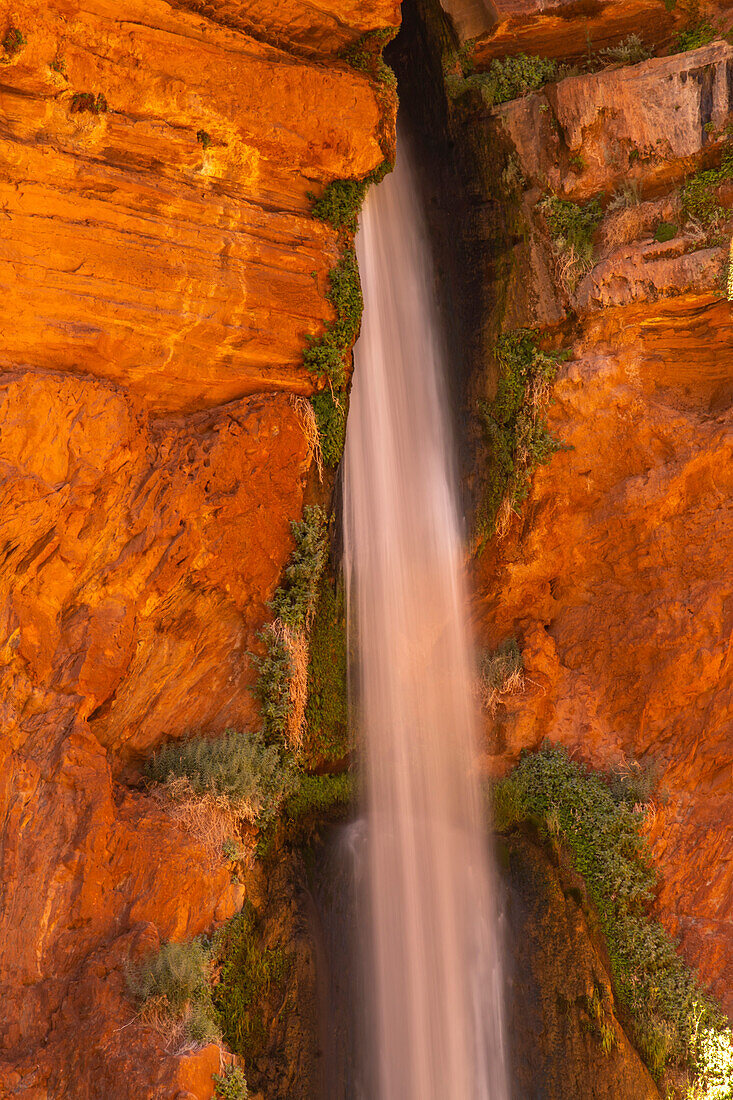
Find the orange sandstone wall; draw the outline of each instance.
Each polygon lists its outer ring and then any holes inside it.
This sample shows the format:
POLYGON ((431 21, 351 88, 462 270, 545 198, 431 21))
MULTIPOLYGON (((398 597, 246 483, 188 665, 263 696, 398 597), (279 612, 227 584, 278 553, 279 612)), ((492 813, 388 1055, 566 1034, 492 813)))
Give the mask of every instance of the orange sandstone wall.
POLYGON ((194 935, 236 910, 242 890, 144 794, 122 782, 162 738, 255 723, 249 651, 292 544, 289 524, 302 510, 311 457, 289 393, 311 393, 313 380, 302 367, 302 347, 333 313, 324 296, 338 248, 334 231, 309 217, 306 192, 339 177, 362 176, 381 162, 382 109, 369 79, 336 58, 336 51, 368 29, 396 24, 399 5, 383 0, 365 16, 356 3, 166 3, 161 0, 0 0, 0 37, 12 25, 24 33, 28 45, 3 65, 0 79, 0 284, 5 320, 0 348, 0 947, 0 1096, 19 1090, 31 1100, 52 1098, 205 1098, 211 1095, 217 1048, 173 1058, 158 1035, 140 1026, 125 995, 124 960, 165 938, 194 935), (73 95, 102 93, 109 109, 98 114, 72 110, 73 95), (212 141, 205 150, 196 136, 203 129, 212 141))
MULTIPOLYGON (((707 235, 683 217, 677 186, 691 171, 714 162, 730 139, 732 46, 721 40, 690 53, 654 58, 636 66, 576 77, 486 113, 487 135, 501 133, 525 179, 521 202, 526 234, 515 242, 518 277, 509 283, 503 329, 532 325, 573 356, 560 370, 549 415, 549 431, 567 446, 538 470, 521 518, 479 558, 475 567, 477 634, 489 649, 514 634, 523 647, 527 680, 525 693, 506 699, 494 720, 487 718, 488 770, 500 772, 549 737, 600 768, 637 758, 653 766, 663 795, 648 828, 661 877, 658 914, 729 1012, 733 1012, 733 431, 733 307, 726 299, 728 237, 707 235), (594 263, 573 288, 563 283, 537 203, 548 185, 571 200, 609 199, 614 189, 633 180, 640 201, 606 215, 596 235, 594 263), (657 242, 654 232, 662 220, 677 225, 671 241, 657 242)), ((731 205, 723 188, 717 198, 731 205)))

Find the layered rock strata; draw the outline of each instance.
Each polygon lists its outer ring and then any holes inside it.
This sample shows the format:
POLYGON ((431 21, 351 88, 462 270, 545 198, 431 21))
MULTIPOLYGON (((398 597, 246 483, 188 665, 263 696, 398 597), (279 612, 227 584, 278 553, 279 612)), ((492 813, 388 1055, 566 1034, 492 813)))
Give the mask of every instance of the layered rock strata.
POLYGON ((300 518, 313 455, 295 395, 311 393, 315 382, 302 365, 303 344, 332 318, 328 274, 340 254, 336 231, 310 217, 308 193, 339 177, 362 178, 382 161, 383 132, 393 124, 372 81, 335 55, 367 31, 395 25, 399 6, 387 0, 365 16, 352 4, 169 4, 159 0, 54 0, 44 3, 0 3, 0 33, 19 32, 23 44, 4 51, 0 92, 0 282, 7 321, 0 351, 0 461, 3 473, 0 602, 2 804, 0 989, 4 1003, 0 1092, 34 1097, 210 1097, 219 1048, 178 1056, 162 1036, 140 1024, 126 993, 124 963, 167 939, 193 936, 234 913, 243 892, 219 862, 134 785, 140 760, 164 739, 256 725, 250 652, 292 544, 290 520, 300 518))

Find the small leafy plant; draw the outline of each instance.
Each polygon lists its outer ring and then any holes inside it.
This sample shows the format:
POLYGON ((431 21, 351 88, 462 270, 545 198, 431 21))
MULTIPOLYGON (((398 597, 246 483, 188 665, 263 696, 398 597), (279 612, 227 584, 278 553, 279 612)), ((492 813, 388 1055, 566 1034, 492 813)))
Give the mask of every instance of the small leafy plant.
POLYGON ((599 59, 605 63, 628 65, 633 65, 648 59, 652 56, 651 51, 646 48, 638 34, 632 34, 614 46, 605 48, 599 51, 599 59))
POLYGON ((197 141, 202 147, 204 151, 209 148, 212 142, 210 134, 205 129, 199 129, 196 134, 197 141))
POLYGON ((82 113, 86 112, 96 115, 108 112, 108 103, 106 98, 103 93, 79 92, 73 95, 71 101, 71 113, 82 113))
POLYGON ((27 40, 21 31, 16 27, 11 25, 6 32, 2 41, 2 46, 7 57, 12 58, 18 55, 27 43, 27 40))
POLYGON ((561 353, 545 353, 538 348, 533 330, 518 330, 499 337, 495 349, 495 358, 499 367, 498 389, 493 402, 484 404, 479 408, 490 453, 490 472, 481 509, 478 532, 483 543, 497 533, 501 538, 508 530, 513 514, 521 515, 521 507, 528 494, 532 476, 538 466, 547 462, 562 445, 547 432, 546 413, 549 405, 551 388, 560 363, 564 357, 561 353))
POLYGON ((489 107, 514 100, 538 90, 549 83, 562 78, 564 72, 554 59, 519 54, 501 59, 493 59, 488 69, 479 73, 470 73, 463 77, 447 77, 446 86, 450 97, 456 98, 470 91, 478 91, 485 106, 489 107))
POLYGON ((243 1058, 246 1065, 263 1055, 267 1043, 266 1017, 267 1001, 273 991, 278 992, 278 1000, 282 1003, 282 988, 290 967, 289 957, 281 948, 265 947, 260 919, 250 901, 246 901, 242 909, 214 934, 211 951, 212 969, 219 977, 211 993, 215 1018, 228 1048, 243 1058))
POLYGON ((679 228, 673 223, 663 221, 658 226, 655 233, 655 241, 661 243, 665 243, 675 238, 679 228))
POLYGON ((697 172, 688 179, 681 189, 682 208, 687 215, 694 218, 704 227, 709 228, 726 216, 726 211, 717 199, 716 190, 719 185, 728 180, 733 180, 733 149, 729 146, 723 153, 720 166, 697 172))
POLYGON ((390 66, 384 61, 383 51, 394 36, 395 32, 393 28, 383 28, 366 32, 354 43, 344 48, 339 54, 340 58, 358 70, 368 75, 378 83, 383 85, 392 90, 396 88, 396 77, 390 66))
POLYGON ((223 736, 216 738, 193 737, 165 745, 151 756, 145 766, 146 775, 152 782, 168 786, 175 798, 194 797, 222 802, 237 817, 251 822, 268 820, 277 810, 293 783, 291 768, 276 745, 266 745, 260 733, 241 733, 229 729, 223 736))
POLYGON ((560 273, 562 281, 570 291, 574 290, 580 277, 592 267, 593 257, 593 242, 595 231, 602 218, 602 209, 597 199, 582 205, 563 200, 551 193, 544 196, 537 205, 545 220, 555 251, 561 261, 560 273))
POLYGON ((344 251, 338 263, 330 272, 327 297, 336 310, 336 320, 328 325, 323 336, 319 338, 310 337, 304 353, 304 365, 316 378, 326 378, 332 392, 344 391, 346 383, 346 365, 345 358, 359 330, 363 305, 356 255, 353 248, 348 247, 344 251))
POLYGON ((308 633, 316 608, 320 581, 328 559, 327 518, 319 506, 306 506, 301 522, 293 522, 291 526, 296 546, 283 574, 283 584, 276 590, 270 605, 277 618, 259 636, 265 647, 265 655, 252 657, 258 676, 254 691, 260 700, 264 737, 269 742, 287 740, 292 747, 300 747, 303 735, 307 694, 308 633))
POLYGON ((248 1100, 249 1096, 248 1088, 245 1076, 242 1070, 238 1067, 230 1064, 225 1067, 223 1073, 214 1075, 215 1089, 214 1096, 216 1100, 248 1100))

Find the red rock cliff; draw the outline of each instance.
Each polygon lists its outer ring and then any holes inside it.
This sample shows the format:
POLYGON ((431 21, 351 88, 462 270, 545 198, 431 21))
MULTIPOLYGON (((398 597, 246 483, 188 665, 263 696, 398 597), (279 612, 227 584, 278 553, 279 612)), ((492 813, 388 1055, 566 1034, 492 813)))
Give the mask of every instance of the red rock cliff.
POLYGON ((0 1093, 34 1097, 210 1097, 219 1055, 214 1047, 189 1057, 170 1057, 161 1038, 133 1021, 121 967, 129 951, 199 932, 233 912, 237 898, 226 867, 213 868, 191 836, 180 832, 147 796, 120 783, 121 769, 167 737, 253 723, 248 653, 292 544, 289 523, 301 513, 311 454, 289 393, 310 393, 313 380, 301 365, 305 339, 333 315, 324 293, 338 250, 335 231, 310 217, 307 192, 339 177, 361 177, 381 163, 382 110, 371 81, 335 56, 367 30, 396 25, 397 0, 364 6, 339 0, 261 4, 86 0, 0 2, 0 33, 15 27, 27 41, 19 52, 5 52, 0 83, 0 287, 4 303, 0 390, 2 566, 0 572, 1 980, 0 1093))

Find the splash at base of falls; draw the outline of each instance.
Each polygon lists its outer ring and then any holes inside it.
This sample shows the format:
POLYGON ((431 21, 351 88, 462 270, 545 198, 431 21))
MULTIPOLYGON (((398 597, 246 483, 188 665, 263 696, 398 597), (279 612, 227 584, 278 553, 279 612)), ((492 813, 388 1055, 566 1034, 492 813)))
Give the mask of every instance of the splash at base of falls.
POLYGON ((371 1034, 369 1100, 508 1100, 501 971, 492 874, 476 769, 476 728, 471 685, 472 659, 467 630, 461 547, 446 409, 444 355, 433 294, 430 253, 417 208, 417 189, 404 143, 400 141, 396 170, 368 196, 357 245, 365 304, 362 332, 357 345, 345 459, 345 556, 350 623, 355 624, 358 646, 357 724, 365 753, 368 915, 366 975, 371 1034))

